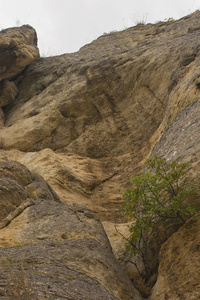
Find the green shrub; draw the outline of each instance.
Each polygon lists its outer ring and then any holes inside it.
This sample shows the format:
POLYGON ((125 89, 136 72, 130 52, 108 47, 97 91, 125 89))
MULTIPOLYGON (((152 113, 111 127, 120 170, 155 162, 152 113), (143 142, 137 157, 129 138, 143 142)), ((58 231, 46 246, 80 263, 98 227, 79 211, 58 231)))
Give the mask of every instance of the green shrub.
POLYGON ((140 254, 144 260, 144 252, 142 246, 142 239, 144 234, 152 230, 156 224, 163 223, 167 223, 176 221, 181 224, 184 224, 190 218, 195 215, 196 211, 195 207, 191 204, 187 204, 189 199, 195 196, 196 192, 189 181, 186 182, 187 165, 180 162, 180 159, 170 162, 156 155, 155 155, 146 160, 146 171, 140 175, 136 176, 131 179, 132 187, 126 190, 124 194, 125 203, 122 208, 122 212, 125 217, 133 220, 133 221, 129 228, 131 234, 127 240, 130 249, 134 255, 140 254))

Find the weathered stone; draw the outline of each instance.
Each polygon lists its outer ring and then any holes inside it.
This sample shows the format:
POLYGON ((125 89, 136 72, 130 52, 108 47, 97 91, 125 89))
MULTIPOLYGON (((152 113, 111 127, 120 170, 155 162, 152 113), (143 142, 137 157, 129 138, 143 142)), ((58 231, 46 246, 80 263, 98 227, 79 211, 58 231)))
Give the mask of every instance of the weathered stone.
MULTIPOLYGON (((111 247, 102 225, 96 216, 84 206, 72 206, 60 202, 48 185, 46 183, 46 191, 42 195, 37 183, 42 183, 45 190, 45 186, 40 176, 34 175, 31 180, 36 180, 36 185, 30 185, 26 186, 28 191, 31 187, 35 189, 35 199, 27 199, 28 195, 26 189, 15 180, 8 177, 0 179, 1 195, 0 194, 1 201, 10 199, 11 204, 15 205, 16 209, 11 208, 8 214, 1 215, 0 230, 0 254, 1 258, 0 263, 2 271, 0 278, 1 289, 6 290, 6 279, 12 280, 11 270, 22 264, 26 270, 25 262, 32 267, 32 282, 37 287, 37 291, 41 293, 48 292, 48 299, 66 299, 66 297, 72 299, 84 298, 91 299, 116 299, 127 300, 132 299, 141 300, 139 293, 133 286, 130 280, 114 257, 111 247), (38 200, 38 195, 44 198, 38 200)), ((14 162, 1 163, 1 178, 4 170, 6 175, 17 179, 20 167, 23 172, 27 172, 26 168, 21 165, 14 162)), ((5 296, 0 295, 0 299, 5 299, 5 296)), ((4 212, 1 208, 1 214, 4 212)))
POLYGON ((10 82, 6 80, 0 82, 0 107, 3 107, 9 104, 14 101, 15 98, 18 92, 18 90, 14 82, 10 82))
POLYGON ((117 210, 122 200, 122 192, 127 187, 130 176, 142 169, 144 159, 150 154, 152 149, 167 127, 188 104, 196 101, 200 93, 195 83, 198 79, 199 73, 198 30, 192 31, 199 19, 200 15, 197 11, 189 17, 172 23, 147 24, 146 26, 130 28, 124 31, 101 37, 89 45, 85 46, 77 53, 63 55, 58 57, 42 58, 36 61, 27 68, 17 85, 19 92, 15 101, 4 109, 5 117, 5 126, 0 132, 0 143, 2 150, 15 149, 36 154, 19 154, 14 158, 26 164, 39 173, 51 184, 64 201, 83 203, 92 207, 104 217, 107 212, 109 217, 117 210), (182 80, 177 80, 179 72, 182 72, 182 80), (93 170, 90 165, 95 165, 93 170))
POLYGON ((4 114, 2 109, 0 107, 0 127, 1 129, 4 125, 4 114))
POLYGON ((199 281, 200 275, 200 262, 199 258, 200 242, 199 235, 200 237, 200 222, 195 222, 189 221, 174 234, 162 245, 159 258, 160 263, 159 266, 158 279, 153 289, 149 300, 164 300, 168 299, 179 300, 183 299, 188 300, 194 299, 199 299, 200 297, 199 281))
POLYGON ((153 150, 153 152, 170 160, 176 159, 180 156, 184 162, 193 162, 190 168, 194 168, 200 164, 200 134, 199 136, 200 128, 200 120, 199 116, 200 104, 200 99, 191 104, 187 106, 177 117, 174 121, 168 128, 162 136, 160 140, 156 145, 153 150))
MULTIPOLYGON (((72 282, 80 297, 80 289, 76 287, 79 281, 87 299, 94 299, 93 289, 98 289, 98 299, 131 299, 135 299, 128 287, 123 294, 124 281, 118 280, 118 271, 113 273, 113 266, 107 264, 107 256, 100 248, 104 247, 110 253, 105 237, 100 228, 100 223, 90 210, 76 205, 84 205, 96 213, 103 223, 112 243, 114 253, 118 256, 123 252, 124 241, 116 236, 115 222, 120 222, 119 229, 127 236, 119 209, 123 201, 122 192, 129 187, 129 178, 143 170, 145 159, 153 152, 170 159, 180 156, 190 167, 187 175, 200 180, 199 155, 199 103, 200 95, 199 82, 200 70, 199 31, 200 11, 191 15, 174 22, 163 22, 130 28, 124 31, 103 36, 75 53, 55 57, 39 59, 28 66, 20 76, 13 79, 19 91, 14 100, 2 109, 0 137, 0 160, 18 160, 33 171, 31 181, 25 186, 21 184, 22 190, 28 191, 28 197, 8 214, 2 221, 3 227, 0 231, 0 242, 2 247, 14 246, 18 243, 24 245, 18 249, 27 262, 29 256, 28 251, 33 248, 33 255, 36 259, 36 274, 41 266, 38 261, 43 262, 47 273, 60 276, 56 287, 54 279, 45 279, 38 275, 37 283, 41 282, 40 290, 44 290, 43 285, 53 287, 51 293, 54 298, 61 295, 64 283, 71 299, 75 298, 73 289, 63 279, 64 269, 59 271, 60 255, 57 250, 68 253, 70 261, 64 258, 64 265, 68 271, 74 261, 73 270, 79 279, 72 282), (58 259, 58 266, 44 256, 45 250, 58 259), (90 296, 85 291, 80 280, 87 282, 86 287, 93 281, 90 296), (87 252, 85 263, 81 258, 77 247, 87 252), (71 205, 61 204, 58 197, 51 189, 48 184, 52 186, 62 201, 71 205), (107 282, 111 276, 114 281, 109 289, 107 282), (88 262, 90 258, 92 252, 92 266, 88 262), (36 173, 43 176, 47 184, 36 173), (109 268, 108 279, 106 273, 109 268)), ((147 257, 151 258, 153 276, 148 283, 141 280, 134 265, 129 273, 133 283, 146 297, 156 278, 160 247, 175 235, 178 243, 177 226, 173 224, 165 228, 157 228, 153 238, 146 240, 147 250, 147 257)), ((163 288, 162 277, 168 267, 159 268, 158 283, 155 288, 157 298, 177 296, 167 287, 163 288)), ((188 297, 197 294, 196 278, 190 282, 185 273, 188 297)), ((9 252, 8 256, 15 257, 16 248, 2 249, 9 252)), ((165 281, 171 284, 173 277, 173 270, 165 281)), ((165 255, 162 253, 160 265, 165 267, 165 255)), ((199 208, 199 195, 194 201, 199 208)), ((176 287, 179 281, 175 275, 175 283, 176 287)), ((143 265, 137 260, 142 271, 143 265)), ((18 180, 10 176, 8 180, 18 180)), ((152 297, 156 296, 153 289, 152 297)))
POLYGON ((199 91, 194 83, 188 86, 188 79, 191 83, 198 79, 198 31, 189 34, 187 30, 195 26, 199 19, 199 14, 195 13, 191 18, 178 20, 175 24, 164 23, 155 25, 148 24, 142 28, 134 27, 122 32, 102 37, 73 54, 67 54, 59 57, 42 59, 38 60, 27 69, 24 75, 24 79, 18 84, 19 94, 14 104, 6 112, 6 128, 1 134, 5 149, 16 148, 23 151, 37 151, 48 147, 54 150, 61 150, 95 158, 113 155, 122 155, 129 152, 137 153, 141 147, 146 144, 162 123, 162 131, 168 125, 185 106, 194 101, 198 97, 199 91), (183 80, 176 80, 177 76, 183 80), (178 75, 182 71, 182 77, 178 75))
POLYGON ((37 36, 35 31, 30 25, 25 25, 20 27, 11 28, 0 31, 0 81, 4 79, 10 79, 18 74, 29 64, 39 57, 39 51, 37 47, 37 36))
MULTIPOLYGON (((176 118, 162 136, 160 140, 153 149, 152 154, 156 154, 167 159, 172 160, 176 159, 180 156, 181 161, 188 164, 187 176, 191 177, 195 180, 192 184, 200 194, 199 183, 200 175, 199 171, 200 159, 200 120, 199 116, 200 106, 200 99, 195 102, 187 106, 176 118)), ((171 222, 166 226, 159 225, 154 228, 153 234, 146 236, 144 234, 144 252, 146 261, 150 263, 154 280, 156 279, 157 267, 159 264, 159 253, 163 243, 171 236, 173 240, 173 235, 183 225, 177 221, 171 222)), ((138 271, 129 264, 127 268, 129 275, 135 283, 136 287, 141 280, 140 275, 136 281, 138 271)), ((132 261, 137 263, 141 273, 144 272, 144 265, 140 263, 138 259, 133 257, 132 261)), ((192 203, 199 209, 200 207, 199 196, 192 198, 192 203)), ((180 299, 171 295, 171 298, 175 299, 180 299)), ((187 275, 185 272, 184 275, 187 279, 187 275)), ((188 290, 192 288, 188 286, 188 290)), ((160 295, 158 292, 158 300, 160 295)), ((186 200, 191 202, 191 199, 186 200)), ((197 294, 197 291, 193 292, 197 294)))
POLYGON ((5 162, 1 161, 0 164, 0 179, 6 178, 10 178, 13 179, 21 184, 21 185, 26 186, 32 182, 33 180, 31 172, 23 165, 16 161, 9 161, 5 162))
POLYGON ((124 31, 101 37, 89 45, 85 46, 78 52, 57 57, 43 58, 36 61, 27 68, 17 85, 19 92, 15 101, 4 109, 5 117, 5 126, 0 133, 0 144, 2 149, 16 149, 27 152, 36 151, 35 155, 19 154, 15 159, 27 164, 46 179, 55 189, 65 201, 83 203, 92 207, 104 217, 107 211, 109 219, 118 208, 122 200, 122 194, 131 176, 142 168, 144 159, 150 154, 151 150, 164 131, 180 111, 190 103, 195 102, 199 94, 199 90, 195 83, 198 79, 198 30, 191 32, 200 17, 199 12, 173 23, 163 23, 130 28, 124 31), (182 70, 183 74, 182 80, 177 81, 176 86, 175 73, 182 70), (35 161, 42 163, 43 167, 39 166, 35 161), (91 165, 95 165, 95 169, 91 171, 91 165), (88 158, 81 161, 83 156, 88 158))
MULTIPOLYGON (((193 184, 194 184, 196 189, 200 192, 199 184, 198 183, 200 179, 200 120, 199 116, 200 106, 200 100, 198 100, 192 104, 187 106, 177 117, 162 136, 159 142, 158 142, 152 152, 171 160, 177 159, 179 156, 183 162, 188 164, 188 176, 190 176, 195 180, 193 184)), ((197 196, 196 200, 194 199, 196 206, 200 208, 199 198, 197 196)))
POLYGON ((43 177, 37 174, 33 174, 33 178, 34 180, 25 188, 31 193, 33 193, 35 198, 47 199, 51 201, 61 202, 58 196, 55 192, 43 178, 43 177))
POLYGON ((45 181, 41 176, 37 176, 32 174, 26 167, 18 162, 14 161, 8 161, 4 162, 0 162, 0 221, 2 221, 0 227, 4 226, 3 223, 7 224, 12 220, 12 216, 18 215, 17 211, 19 206, 23 207, 23 203, 29 198, 35 198, 48 199, 52 201, 60 202, 59 197, 45 181))
POLYGON ((24 201, 25 201, 28 195, 27 191, 17 182, 15 180, 8 178, 3 178, 5 179, 0 179, 0 220, 1 220, 7 216, 7 215, 24 201))

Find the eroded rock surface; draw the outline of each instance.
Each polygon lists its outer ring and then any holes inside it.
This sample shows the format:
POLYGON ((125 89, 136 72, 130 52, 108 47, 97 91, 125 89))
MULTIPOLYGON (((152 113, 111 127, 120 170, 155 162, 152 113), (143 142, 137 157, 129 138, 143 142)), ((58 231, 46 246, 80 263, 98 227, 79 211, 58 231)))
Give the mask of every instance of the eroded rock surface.
MULTIPOLYGON (((37 271, 44 254, 38 259, 37 250, 43 253, 47 250, 54 257, 58 256, 58 265, 47 257, 43 260, 45 268, 52 265, 52 270, 56 270, 62 259, 69 270, 74 262, 75 268, 67 277, 73 278, 74 287, 65 281, 69 295, 73 299, 77 286, 77 274, 87 273, 86 288, 93 281, 90 297, 86 292, 86 299, 94 299, 93 289, 98 289, 98 299, 137 299, 138 294, 127 279, 120 281, 113 258, 107 258, 110 251, 105 234, 98 220, 91 216, 91 210, 96 213, 104 225, 112 243, 114 253, 120 256, 119 248, 125 243, 115 236, 115 222, 119 223, 120 230, 126 234, 124 221, 120 214, 119 207, 123 201, 122 193, 129 185, 129 178, 143 170, 145 159, 153 152, 170 159, 180 156, 190 166, 188 174, 198 181, 200 177, 199 160, 199 141, 200 58, 199 35, 200 11, 173 22, 162 22, 138 26, 103 36, 82 48, 76 53, 53 57, 38 59, 32 63, 18 76, 3 82, 0 98, 3 104, 0 110, 0 161, 14 160, 23 163, 33 172, 29 183, 23 183, 10 176, 8 182, 13 181, 20 186, 17 199, 9 204, 9 209, 2 214, 4 224, 1 230, 1 247, 14 246, 18 243, 22 244, 19 250, 24 260, 28 261, 28 251, 32 248, 37 271), (78 249, 83 245, 84 252, 92 250, 92 258, 86 253, 86 262, 82 262, 78 249), (102 277, 105 270, 109 270, 109 278, 115 279, 113 283, 106 284, 108 278, 102 277), (67 252, 72 249, 68 259, 63 252, 67 252), (63 257, 57 251, 60 247, 63 257), (54 194, 52 187, 59 196, 54 194), (10 85, 7 90, 4 85, 10 85), (102 248, 109 252, 104 253, 102 248)), ((163 277, 169 283, 174 278, 176 286, 185 291, 185 282, 187 282, 187 298, 194 287, 191 296, 199 294, 196 282, 186 278, 182 286, 177 273, 173 276, 172 271, 168 278, 166 274, 168 263, 164 261, 168 253, 162 246, 160 256, 160 265, 158 279, 150 297, 169 297, 179 297, 169 287, 163 287, 163 277)), ((164 230, 158 239, 149 241, 151 258, 153 254, 155 268, 157 268, 160 246, 165 242, 169 250, 171 246, 167 244, 175 236, 178 240, 177 227, 172 230, 164 230)), ((53 287, 50 292, 56 297, 55 278, 58 272, 50 271, 53 277, 44 283, 53 287)), ((1 253, 7 253, 11 260, 17 252, 16 248, 3 248, 1 253)), ((63 271, 59 272, 63 289, 63 271)), ((45 276, 38 274, 38 283, 45 276)), ((194 202, 199 208, 199 196, 194 202)), ((195 245, 198 249, 198 239, 194 239, 195 245)), ((138 273, 132 279, 135 285, 138 273)), ((29 30, 29 26, 20 30, 29 30)))
POLYGON ((39 51, 37 47, 37 36, 35 31, 32 27, 28 25, 24 25, 24 26, 12 28, 5 29, 0 32, 0 82, 4 79, 10 79, 14 77, 18 74, 22 72, 25 67, 39 57, 39 51))
MULTIPOLYGON (((198 195, 192 200, 198 211, 200 206, 199 197, 200 193, 199 184, 200 175, 199 170, 200 160, 200 120, 199 116, 200 106, 200 99, 195 102, 187 106, 176 118, 162 136, 160 140, 153 149, 152 153, 170 160, 174 160, 180 157, 181 161, 188 164, 187 177, 195 180, 192 183, 194 188, 198 191, 198 195)), ((161 255, 162 258, 159 259, 160 248, 162 249, 162 244, 171 239, 173 240, 177 235, 176 231, 180 228, 180 232, 183 225, 178 222, 171 222, 166 226, 159 226, 155 228, 153 234, 148 236, 145 236, 144 241, 145 248, 144 252, 146 261, 151 263, 152 278, 156 276, 157 271, 157 267, 162 260, 164 265, 165 261, 164 257, 168 255, 167 253, 161 255)), ((156 283, 156 287, 152 297, 156 299, 165 299, 182 299, 184 294, 178 291, 184 290, 185 281, 180 280, 177 284, 174 282, 174 294, 170 294, 168 298, 164 294, 168 295, 168 290, 170 286, 169 281, 166 285, 167 278, 164 279, 159 272, 158 277, 158 281, 163 280, 162 292, 160 296, 161 289, 157 290, 157 286, 161 287, 159 283, 156 283), (177 287, 177 296, 175 290, 177 287), (161 275, 163 279, 159 279, 161 275)), ((193 235, 193 229, 198 237, 193 240, 194 249, 198 249, 200 240, 199 237, 200 236, 198 224, 194 224, 191 228, 191 235, 193 235)), ((141 278, 137 278, 137 270, 134 269, 131 264, 126 265, 129 275, 133 281, 137 279, 137 284, 141 283, 141 278)), ((189 295, 194 287, 194 294, 200 296, 197 285, 195 282, 194 286, 188 284, 188 297, 184 299, 189 299, 189 295)), ((144 272, 144 267, 142 263, 138 263, 137 258, 132 257, 132 261, 137 262, 141 273, 144 272)), ((175 257, 171 257, 170 261, 166 257, 168 268, 171 262, 173 266, 171 268, 172 272, 175 265, 172 262, 175 257)), ((177 278, 172 276, 171 272, 167 281, 179 280, 177 274, 177 278)), ((190 280, 185 271, 181 272, 186 276, 185 280, 189 282, 190 280)), ((187 242, 182 244, 182 240, 176 243, 180 242, 179 247, 184 246, 187 242)), ((181 255, 179 258, 180 264, 183 264, 181 255)), ((198 251, 195 252, 196 257, 198 257, 198 251)), ((191 266, 191 272, 193 272, 193 266, 191 266)), ((188 234, 190 229, 188 225, 188 234)), ((194 273, 197 271, 194 268, 194 273)), ((167 266, 165 270, 167 272, 167 266)))
POLYGON ((119 206, 122 200, 122 192, 126 187, 130 177, 142 168, 144 160, 150 153, 155 144, 161 137, 166 128, 187 105, 196 101, 200 96, 200 91, 198 87, 199 73, 199 33, 196 25, 199 21, 200 14, 198 12, 173 23, 161 22, 155 25, 137 26, 124 31, 103 36, 92 43, 82 48, 79 52, 56 57, 42 58, 33 62, 15 82, 19 91, 15 101, 3 108, 5 125, 0 132, 0 147, 8 153, 9 159, 18 159, 32 168, 35 161, 40 162, 43 167, 37 162, 34 167, 35 171, 41 172, 45 179, 49 182, 64 201, 81 203, 83 198, 84 203, 99 213, 101 217, 112 218, 113 213, 119 206), (13 158, 12 149, 20 150, 18 157, 13 158), (51 159, 50 150, 55 159, 51 159))
POLYGON ((200 221, 192 223, 193 222, 188 222, 182 227, 174 234, 162 245, 159 258, 160 262, 159 266, 158 279, 153 289, 149 300, 163 300, 170 299, 179 300, 183 299, 187 300, 200 298, 200 286, 199 282, 200 274, 200 261, 199 257, 200 243, 200 221))
MULTIPOLYGON (((123 271, 113 255, 111 247, 102 225, 93 212, 82 206, 71 206, 67 204, 61 203, 57 195, 40 176, 33 174, 24 166, 16 162, 5 162, 0 164, 1 207, 0 238, 1 267, 4 271, 0 275, 1 287, 5 288, 5 279, 10 276, 9 269, 4 266, 9 265, 11 269, 26 263, 25 268, 29 265, 33 272, 35 285, 40 293, 48 292, 48 299, 76 299, 80 298, 95 299, 122 299, 126 300, 131 299, 142 299, 127 276, 123 271), (2 207, 9 207, 4 214, 2 207), (12 199, 12 206, 10 203, 12 199)), ((6 297, 0 296, 1 300, 6 297)))
POLYGON ((15 98, 18 92, 18 90, 14 82, 9 82, 8 80, 4 80, 0 82, 0 107, 3 107, 9 104, 14 101, 15 98))

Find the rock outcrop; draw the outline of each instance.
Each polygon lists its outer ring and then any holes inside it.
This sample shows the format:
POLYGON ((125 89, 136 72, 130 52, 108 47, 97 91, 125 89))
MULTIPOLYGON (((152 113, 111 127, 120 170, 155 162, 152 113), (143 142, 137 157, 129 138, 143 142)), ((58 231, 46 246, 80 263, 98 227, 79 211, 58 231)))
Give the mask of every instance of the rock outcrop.
MULTIPOLYGON (((65 294, 70 300, 84 297, 88 299, 140 299, 140 296, 121 269, 114 257, 100 222, 102 222, 110 240, 113 250, 117 257, 122 253, 124 242, 112 234, 116 232, 115 223, 123 234, 127 228, 119 209, 123 201, 122 193, 129 185, 129 178, 143 170, 145 160, 151 153, 156 153, 168 159, 173 159, 179 156, 189 165, 188 176, 196 180, 199 193, 200 165, 200 121, 199 117, 200 101, 200 49, 199 45, 200 19, 200 12, 198 11, 175 22, 160 22, 156 24, 139 25, 120 32, 105 35, 74 53, 53 57, 36 59, 38 55, 34 30, 28 26, 21 26, 18 31, 25 32, 20 43, 16 35, 16 43, 31 45, 33 62, 27 58, 17 66, 13 62, 13 69, 9 69, 9 58, 7 67, 2 69, 0 88, 0 160, 6 163, 11 160, 20 162, 30 169, 22 172, 21 179, 14 178, 18 164, 14 162, 11 169, 2 168, 5 178, 0 175, 2 200, 0 240, 0 252, 11 260, 29 262, 30 250, 36 265, 36 280, 44 286, 51 286, 49 292, 55 300, 58 291, 60 297, 65 294), (85 260, 78 251, 83 248, 85 260), (91 293, 84 291, 92 285, 91 293), (52 259, 44 255, 48 251, 51 255, 52 259), (44 276, 44 270, 53 276, 44 276), (66 277, 74 279, 70 282, 65 281, 66 277), (5 202, 7 192, 10 200, 5 202), (40 274, 41 261, 44 267, 40 274), (16 257, 16 252, 20 253, 20 259, 16 257), (54 279, 60 273, 59 281, 54 279), (96 220, 94 212, 100 220, 96 220)), ((199 260, 199 226, 196 222, 192 227, 186 225, 178 229, 162 230, 162 239, 149 241, 151 257, 154 256, 155 269, 159 263, 158 277, 156 283, 157 269, 152 275, 154 281, 148 282, 148 292, 144 291, 136 268, 133 273, 128 272, 134 283, 146 297, 150 294, 150 300, 163 299, 189 299, 200 297, 197 280, 198 269, 193 260, 189 263, 189 252, 191 248, 194 256, 199 260), (179 274, 186 264, 182 279, 179 274), (189 278, 186 274, 197 274, 189 278), (151 292, 152 282, 156 282, 151 292), (175 293, 177 286, 180 291, 175 293)), ((193 202, 199 210, 199 194, 193 202)), ((5 46, 0 54, 9 56, 5 46)), ((2 34, 14 32, 6 29, 2 34)))
POLYGON ((195 26, 199 21, 199 12, 189 17, 173 23, 160 23, 153 25, 137 26, 119 33, 115 33, 101 37, 89 45, 85 46, 77 53, 48 58, 42 58, 37 60, 29 66, 17 82, 18 94, 14 102, 3 109, 5 115, 4 120, 5 126, 0 133, 0 147, 10 153, 13 148, 26 153, 35 152, 34 160, 41 155, 46 162, 45 171, 43 162, 44 177, 55 189, 59 193, 61 185, 65 192, 65 196, 80 203, 84 202, 102 215, 102 208, 111 216, 114 208, 122 200, 121 193, 124 189, 130 177, 140 166, 167 127, 184 108, 198 99, 200 91, 196 84, 199 77, 198 31, 195 26), (58 158, 53 166, 57 168, 56 175, 52 176, 51 150, 53 155, 58 158), (73 188, 69 186, 72 182, 69 178, 62 184, 64 172, 68 178, 73 177, 73 188))
MULTIPOLYGON (((28 271, 33 273, 34 277, 34 283, 37 287, 38 293, 48 293, 48 299, 113 299, 141 299, 140 295, 132 285, 130 280, 117 262, 114 256, 109 242, 102 225, 95 215, 84 206, 72 206, 67 204, 61 203, 57 195, 49 186, 42 177, 36 174, 32 174, 26 167, 16 162, 9 161, 0 163, 0 206, 1 210, 0 219, 0 254, 1 258, 0 263, 1 268, 0 283, 1 287, 5 285, 6 279, 11 280, 10 269, 16 268, 23 265, 25 271, 28 265, 29 267, 28 271)), ((0 296, 0 299, 5 299, 5 297, 0 296)))
POLYGON ((0 34, 0 82, 4 79, 11 79, 22 72, 24 68, 39 57, 39 51, 37 47, 37 36, 35 31, 30 25, 25 25, 18 28, 9 28, 1 31, 0 34))
POLYGON ((184 299, 198 299, 200 294, 199 293, 200 264, 199 255, 200 244, 199 243, 200 221, 192 223, 190 222, 187 223, 175 233, 162 245, 159 258, 160 260, 157 282, 153 288, 152 293, 149 300, 184 299))

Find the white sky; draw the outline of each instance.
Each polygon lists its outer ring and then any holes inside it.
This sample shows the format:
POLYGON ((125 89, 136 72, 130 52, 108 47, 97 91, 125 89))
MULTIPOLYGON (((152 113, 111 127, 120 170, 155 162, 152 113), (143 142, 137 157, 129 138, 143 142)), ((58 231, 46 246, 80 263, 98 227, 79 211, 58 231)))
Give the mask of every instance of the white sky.
POLYGON ((33 26, 36 30, 38 35, 38 40, 40 52, 42 56, 53 55, 74 52, 79 50, 79 48, 95 39, 104 33, 116 30, 122 30, 128 27, 134 26, 137 21, 144 21, 147 23, 151 23, 171 17, 178 19, 199 9, 200 11, 200 0, 0 0, 0 29, 26 24, 33 26))

